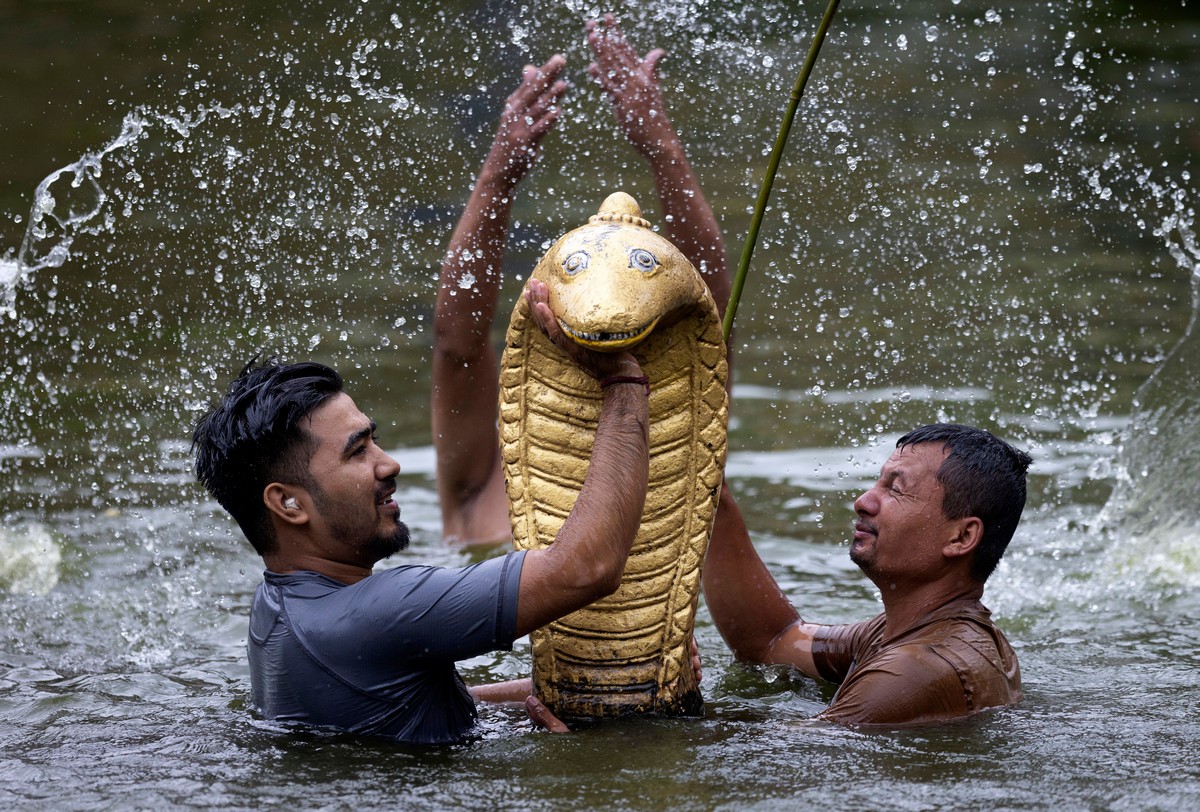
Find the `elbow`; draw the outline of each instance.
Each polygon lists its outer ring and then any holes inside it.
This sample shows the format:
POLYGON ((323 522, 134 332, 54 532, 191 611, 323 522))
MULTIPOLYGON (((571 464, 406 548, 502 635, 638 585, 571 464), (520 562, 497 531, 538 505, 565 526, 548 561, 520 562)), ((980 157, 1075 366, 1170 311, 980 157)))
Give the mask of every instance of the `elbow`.
POLYGON ((599 557, 585 561, 573 560, 570 567, 561 570, 561 585, 574 596, 573 602, 578 609, 614 594, 621 587, 627 555, 599 557))
POLYGON ((610 568, 597 580, 595 600, 607 597, 615 593, 621 586, 623 579, 624 568, 623 563, 621 568, 610 568))
POLYGON ((770 643, 769 639, 758 636, 744 629, 732 629, 718 625, 718 630, 735 660, 742 663, 753 664, 769 664, 776 661, 770 657, 770 643))
POLYGON ((761 645, 747 645, 736 641, 732 642, 726 641, 730 647, 731 653, 736 661, 749 664, 770 664, 772 661, 768 655, 769 651, 768 647, 761 645))
POLYGON ((583 573, 577 585, 577 589, 581 595, 585 596, 584 605, 586 605, 614 594, 621 586, 624 572, 625 558, 621 558, 620 562, 608 562, 602 565, 598 563, 583 573))

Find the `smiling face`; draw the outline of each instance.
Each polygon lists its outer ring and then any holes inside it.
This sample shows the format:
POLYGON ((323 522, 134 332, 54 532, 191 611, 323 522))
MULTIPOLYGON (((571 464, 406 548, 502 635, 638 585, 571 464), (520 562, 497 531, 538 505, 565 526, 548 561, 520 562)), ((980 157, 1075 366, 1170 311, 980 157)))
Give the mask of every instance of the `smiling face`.
POLYGON ((393 498, 400 465, 375 443, 375 424, 358 409, 351 398, 343 393, 332 397, 311 413, 305 428, 317 446, 308 464, 312 482, 311 495, 315 511, 314 526, 320 530, 331 558, 366 567, 406 547, 408 542, 408 529, 400 520, 398 506, 393 498))
POLYGON ((859 496, 854 505, 858 517, 849 556, 878 587, 890 589, 901 583, 921 583, 936 580, 943 572, 945 547, 957 536, 957 523, 945 518, 942 509, 943 489, 936 476, 946 454, 939 443, 927 443, 899 448, 883 466, 880 477, 871 489, 859 496))

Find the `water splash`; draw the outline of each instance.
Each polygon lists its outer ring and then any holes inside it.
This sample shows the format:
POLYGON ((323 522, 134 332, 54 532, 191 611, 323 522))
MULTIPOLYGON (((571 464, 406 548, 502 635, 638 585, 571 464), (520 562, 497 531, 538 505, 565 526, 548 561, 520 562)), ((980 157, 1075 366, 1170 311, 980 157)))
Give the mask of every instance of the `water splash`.
POLYGON ((1113 550, 1120 566, 1154 571, 1200 585, 1200 530, 1195 519, 1200 503, 1200 388, 1197 384, 1197 372, 1200 368, 1200 334, 1195 330, 1200 302, 1200 253, 1195 234, 1195 210, 1187 204, 1186 190, 1169 182, 1154 188, 1155 197, 1170 206, 1153 231, 1191 280, 1192 316, 1183 336, 1136 394, 1135 405, 1120 454, 1116 490, 1101 514, 1099 524, 1115 528, 1126 541, 1113 550))
POLYGON ((30 595, 44 595, 50 592, 59 582, 62 553, 58 542, 45 526, 35 523, 21 526, 0 528, 0 592, 30 595))
POLYGON ((142 136, 147 123, 142 113, 134 112, 125 117, 119 136, 98 152, 86 154, 77 161, 50 174, 35 189, 28 226, 15 262, 0 277, 0 314, 15 317, 14 305, 17 287, 36 271, 63 266, 71 256, 71 248, 77 235, 98 228, 97 218, 101 216, 108 198, 104 185, 100 182, 105 161, 109 156, 129 146, 142 136))
MULTIPOLYGON (((68 172, 46 191, 56 200, 43 237, 29 244, 32 273, 18 262, 18 233, 0 263, 0 534, 44 522, 67 563, 49 596, 4 595, 11 665, 59 673, 4 683, 20 723, 10 762, 53 781, 62 797, 92 797, 96 806, 126 806, 137 789, 179 774, 217 787, 195 804, 284 795, 306 781, 301 769, 264 784, 261 769, 230 776, 229 765, 253 750, 271 757, 276 733, 251 730, 230 743, 229 729, 245 728, 244 618, 257 567, 235 527, 197 495, 185 464, 188 419, 206 403, 241 355, 264 345, 319 352, 373 402, 388 444, 422 483, 418 524, 429 543, 414 555, 455 562, 433 542, 438 524, 431 463, 410 464, 414 447, 428 444, 428 320, 435 268, 482 155, 499 105, 525 62, 566 50, 573 75, 570 104, 542 164, 521 188, 512 247, 530 254, 594 203, 600 186, 650 188, 642 163, 623 146, 604 99, 587 83, 581 18, 602 9, 592 1, 452 4, 425 10, 372 3, 198 5, 162 67, 177 73, 137 91, 142 137, 103 156, 97 171, 68 172), (195 121, 218 101, 237 113, 195 121), (80 777, 81 751, 100 766, 80 777)), ((1174 265, 1177 250, 1193 257, 1183 230, 1151 239, 1175 204, 1163 174, 1195 162, 1191 4, 843 4, 844 31, 826 46, 765 239, 762 283, 741 312, 735 436, 755 541, 777 552, 773 571, 791 595, 851 620, 866 616, 842 550, 844 494, 870 475, 871 466, 846 460, 864 448, 864 432, 893 442, 892 430, 941 415, 1001 426, 1016 440, 1041 446, 1031 496, 1040 502, 990 594, 1027 667, 1030 700, 1017 715, 973 727, 944 751, 971 758, 996 742, 1009 753, 1014 719, 1029 742, 1041 725, 1072 734, 1036 750, 1039 763, 1070 764, 1080 732, 1095 733, 1099 761, 1125 766, 1114 786, 1086 770, 1064 782, 1059 770, 1028 787, 1028 747, 989 766, 980 806, 1016 788, 1031 804, 1086 805, 1106 791, 1150 806, 1163 797, 1182 805, 1195 784, 1156 764, 1185 764, 1196 727, 1171 720, 1194 694, 1196 564, 1185 556, 1188 529, 1136 537, 1115 521, 1110 532, 1085 527, 1107 497, 1116 470, 1146 468, 1146 483, 1172 467, 1169 458, 1136 450, 1174 384, 1195 376, 1190 344, 1169 352, 1185 328, 1174 265), (1110 462, 1133 398, 1120 465, 1110 462), (1054 644, 1068 635, 1081 655, 1054 644)), ((756 190, 765 145, 810 36, 809 9, 779 0, 735 4, 690 0, 628 6, 626 28, 640 48, 660 45, 669 104, 722 225, 734 240, 756 190)), ((780 761, 777 717, 793 700, 730 705, 751 722, 731 729, 746 752, 714 740, 698 750, 745 773, 698 775, 720 805, 787 806, 772 775, 747 791, 743 777, 780 761)), ((415 804, 483 797, 457 754, 415 804)), ((856 736, 831 743, 829 764, 847 761, 847 747, 876 758, 885 772, 892 739, 856 736)), ((633 799, 662 786, 654 771, 631 769, 616 790, 633 799)), ((126 107, 69 105, 114 136, 126 107)), ((932 781, 894 781, 899 805, 929 805, 932 781)), ((46 781, 8 783, 30 807, 45 806, 46 781)), ((349 780, 345 795, 378 804, 379 782, 349 780)), ((613 798, 612 770, 599 775, 587 797, 613 798)), ((536 806, 555 803, 533 778, 520 787, 536 806)), ((488 766, 496 761, 492 745, 458 754, 488 766)), ((810 756, 811 734, 783 741, 798 757, 810 756)), ((113 63, 130 64, 127 37, 113 63)), ((1159 428, 1145 440, 1169 448, 1159 428)))
MULTIPOLYGON (((166 88, 172 100, 134 110, 112 142, 40 183, 21 251, 0 266, 0 319, 14 340, 0 422, 52 455, 73 442, 99 458, 73 483, 62 498, 97 498, 114 489, 106 470, 152 468, 158 461, 154 438, 181 435, 213 385, 256 348, 269 347, 396 374, 418 394, 424 385, 432 279, 450 227, 521 64, 561 47, 573 72, 566 115, 518 199, 512 247, 532 254, 607 187, 629 186, 650 197, 643 164, 621 140, 606 101, 586 79, 582 20, 598 11, 592 2, 535 5, 528 14, 497 6, 468 19, 442 9, 426 20, 389 9, 316 9, 322 23, 293 29, 281 39, 189 55, 187 86, 166 88), (133 446, 146 451, 129 463, 122 455, 133 446)), ((1110 159, 1108 145, 1129 142, 1111 123, 1133 119, 1119 103, 1138 92, 1115 93, 1089 36, 1088 13, 1066 6, 1038 10, 1031 28, 1012 10, 861 9, 829 43, 793 142, 764 252, 768 264, 742 324, 741 392, 761 386, 775 395, 742 401, 743 425, 779 426, 778 437, 849 447, 897 425, 936 416, 1010 427, 1022 438, 1079 439, 1101 413, 1123 410, 1134 386, 1114 379, 1134 362, 1161 355, 1168 328, 1150 325, 1140 348, 1100 346, 1098 360, 1078 360, 1114 321, 1113 292, 1090 282, 1088 229, 1125 205, 1151 212, 1162 191, 1133 173, 1148 165, 1144 144, 1110 159)), ((630 12, 623 27, 640 49, 660 44, 669 50, 660 70, 671 107, 728 236, 738 236, 778 114, 815 21, 788 4, 736 5, 677 0, 630 12)), ((1118 256, 1125 287, 1145 281, 1143 254, 1118 256)), ((421 433, 419 407, 399 421, 421 433)))

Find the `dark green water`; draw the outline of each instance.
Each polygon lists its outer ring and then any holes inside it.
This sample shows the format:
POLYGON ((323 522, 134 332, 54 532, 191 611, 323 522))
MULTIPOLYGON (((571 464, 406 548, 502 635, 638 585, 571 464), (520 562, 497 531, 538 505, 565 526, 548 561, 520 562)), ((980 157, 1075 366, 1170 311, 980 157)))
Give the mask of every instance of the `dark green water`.
MULTIPOLYGON (((1200 361, 1191 328, 1200 256, 1195 240, 1200 104, 1200 17, 1193 3, 844 2, 796 121, 738 317, 735 400, 728 472, 764 558, 807 618, 835 622, 874 615, 878 598, 845 556, 852 502, 905 428, 943 418, 981 424, 1028 448, 1036 458, 1027 517, 985 598, 1020 654, 1027 697, 1022 706, 956 726, 871 735, 812 722, 831 691, 786 673, 735 666, 701 605, 707 715, 699 722, 640 720, 557 737, 533 733, 518 711, 485 710, 477 743, 431 752, 277 730, 247 712, 246 615, 262 564, 191 478, 186 446, 192 422, 241 361, 260 348, 336 364, 404 467, 401 503, 416 540, 404 558, 457 565, 466 556, 440 547, 428 415, 430 320, 438 262, 493 129, 494 115, 526 62, 565 52, 573 84, 565 118, 519 197, 510 256, 509 299, 547 242, 584 220, 610 190, 630 190, 656 220, 649 175, 617 133, 605 101, 587 80, 583 20, 603 9, 587 3, 289 4, 90 2, 0 3, 0 695, 0 807, 18 809, 306 808, 881 809, 1194 809, 1200 801, 1200 598, 1200 361)), ((625 29, 642 50, 661 44, 667 100, 736 257, 780 116, 823 4, 674 1, 628 6, 625 29)), ((469 682, 526 674, 528 644, 463 664, 469 682)))

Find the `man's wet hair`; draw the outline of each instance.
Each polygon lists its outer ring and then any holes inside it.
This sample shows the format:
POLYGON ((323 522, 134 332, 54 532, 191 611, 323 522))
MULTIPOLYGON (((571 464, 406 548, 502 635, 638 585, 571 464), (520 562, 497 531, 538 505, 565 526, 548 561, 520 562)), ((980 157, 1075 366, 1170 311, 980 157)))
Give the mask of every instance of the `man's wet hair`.
POLYGON ((897 441, 897 448, 938 442, 948 454, 935 475, 943 490, 942 512, 945 518, 953 520, 973 516, 983 521, 983 535, 972 560, 970 576, 983 583, 996 568, 1017 528, 1026 500, 1026 472, 1032 461, 1031 456, 981 429, 958 424, 945 423, 923 426, 904 435, 897 441))
POLYGON ((335 370, 315 362, 284 364, 271 357, 259 365, 256 359, 247 364, 233 381, 220 401, 196 423, 192 443, 197 479, 235 520, 260 556, 275 551, 276 538, 263 497, 264 488, 273 481, 312 489, 308 464, 317 444, 300 423, 333 396, 343 391, 343 380, 335 370))

